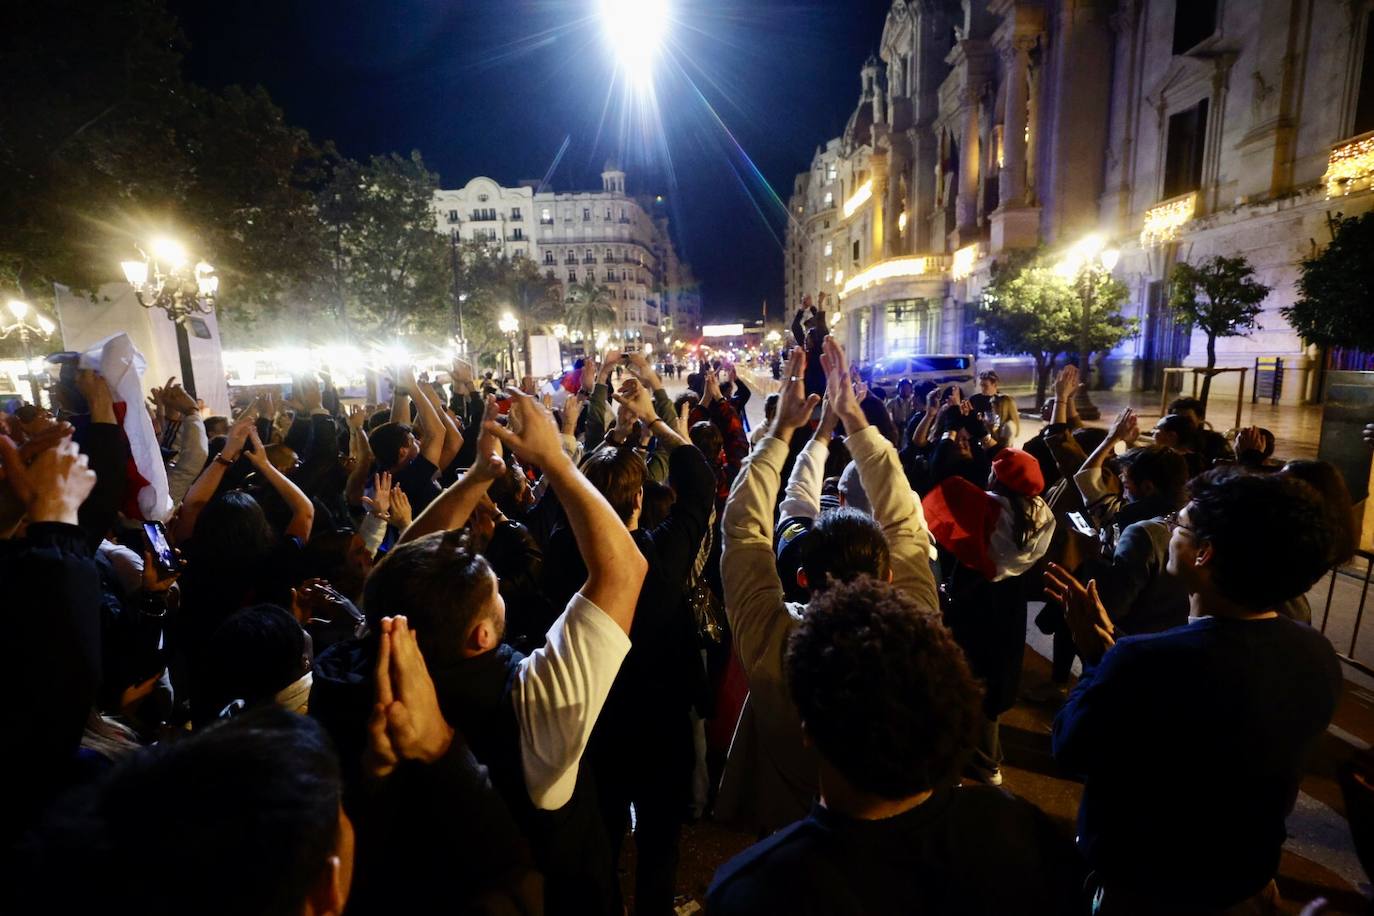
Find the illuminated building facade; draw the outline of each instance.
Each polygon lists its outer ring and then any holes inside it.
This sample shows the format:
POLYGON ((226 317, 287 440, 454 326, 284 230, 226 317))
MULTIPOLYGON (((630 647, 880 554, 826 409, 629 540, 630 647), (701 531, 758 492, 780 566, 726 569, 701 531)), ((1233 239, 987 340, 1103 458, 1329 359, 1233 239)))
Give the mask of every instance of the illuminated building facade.
MULTIPOLYGON (((1157 388, 1164 367, 1204 363, 1203 338, 1176 324, 1168 307, 1168 276, 1175 263, 1243 253, 1272 290, 1256 333, 1218 341, 1219 366, 1251 366, 1260 355, 1285 359, 1284 401, 1312 397, 1313 358, 1278 312, 1295 299, 1299 262, 1329 240, 1328 214, 1357 215, 1374 208, 1374 0, 896 0, 890 9, 876 55, 861 67, 861 98, 842 135, 823 145, 794 184, 785 265, 789 308, 808 293, 827 292, 844 317, 837 330, 864 360, 901 347, 933 352, 972 352, 977 343, 971 317, 994 264, 1013 248, 1065 249, 1088 233, 1099 233, 1123 253, 1115 273, 1132 291, 1124 309, 1142 329, 1104 362, 1107 385, 1157 388)), ((1006 379, 1029 376, 1022 360, 979 356, 1006 379)))
POLYGON ((700 334, 702 302, 690 266, 679 256, 670 233, 663 198, 630 196, 626 190, 626 174, 615 161, 607 161, 600 191, 557 192, 535 190, 536 181, 506 188, 486 176, 472 179, 461 189, 436 191, 434 207, 439 230, 454 239, 483 241, 508 258, 532 258, 548 276, 561 282, 565 291, 591 276, 608 291, 617 315, 616 332, 636 340, 661 342, 667 337, 695 337, 700 334))

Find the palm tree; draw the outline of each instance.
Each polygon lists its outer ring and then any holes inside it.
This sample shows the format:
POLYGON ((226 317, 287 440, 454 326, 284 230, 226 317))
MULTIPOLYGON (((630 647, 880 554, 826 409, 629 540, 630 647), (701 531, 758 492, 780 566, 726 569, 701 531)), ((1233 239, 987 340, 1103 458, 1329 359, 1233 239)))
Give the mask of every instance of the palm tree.
POLYGON ((599 322, 603 327, 609 327, 614 324, 617 314, 613 304, 613 291, 597 283, 590 270, 585 278, 569 287, 568 293, 567 320, 571 328, 586 329, 591 344, 586 351, 590 353, 596 339, 596 328, 599 322))
POLYGON ((561 285, 558 281, 548 279, 530 259, 514 259, 506 290, 506 299, 514 315, 519 321, 524 357, 525 375, 533 375, 530 346, 530 336, 561 316, 561 285))

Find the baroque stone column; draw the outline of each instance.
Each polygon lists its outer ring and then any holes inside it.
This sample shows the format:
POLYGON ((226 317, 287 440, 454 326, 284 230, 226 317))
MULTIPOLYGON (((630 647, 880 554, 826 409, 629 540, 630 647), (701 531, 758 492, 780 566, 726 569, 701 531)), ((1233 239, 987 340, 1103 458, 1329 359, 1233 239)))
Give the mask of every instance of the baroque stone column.
POLYGON ((977 87, 971 85, 965 87, 966 106, 963 115, 963 134, 960 144, 959 184, 956 202, 957 228, 962 238, 965 234, 971 237, 976 233, 980 179, 979 115, 981 99, 977 87))
POLYGON ((1003 161, 999 178, 999 205, 1003 208, 1013 208, 1026 205, 1026 182, 1027 154, 1026 133, 1028 121, 1029 52, 1036 42, 1033 36, 1016 36, 1001 52, 1006 65, 1003 137, 1003 161))

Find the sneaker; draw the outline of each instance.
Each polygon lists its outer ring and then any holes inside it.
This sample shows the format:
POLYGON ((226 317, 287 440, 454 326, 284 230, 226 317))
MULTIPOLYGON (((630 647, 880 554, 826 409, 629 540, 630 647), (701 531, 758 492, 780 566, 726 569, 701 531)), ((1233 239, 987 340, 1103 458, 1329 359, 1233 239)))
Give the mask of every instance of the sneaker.
POLYGON ((1000 767, 989 770, 976 766, 969 766, 964 769, 963 778, 988 786, 999 787, 1003 784, 1003 774, 1000 767))

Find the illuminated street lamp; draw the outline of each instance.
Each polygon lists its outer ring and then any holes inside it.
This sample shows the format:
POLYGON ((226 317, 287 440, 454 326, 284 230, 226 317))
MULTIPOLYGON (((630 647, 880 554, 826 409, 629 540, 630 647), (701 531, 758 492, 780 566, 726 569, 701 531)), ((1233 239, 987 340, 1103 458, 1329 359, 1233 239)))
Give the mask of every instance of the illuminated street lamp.
POLYGON ((515 360, 514 355, 514 339, 519 329, 519 322, 510 311, 506 311, 498 321, 499 330, 507 337, 508 347, 509 377, 514 377, 515 360))
POLYGON ((560 370, 564 365, 564 345, 569 336, 569 330, 566 324, 560 323, 553 326, 553 333, 558 343, 560 362, 560 370))
POLYGON ((668 0, 599 0, 599 15, 606 44, 617 61, 617 68, 625 77, 627 88, 640 95, 650 95, 652 90, 654 65, 669 25, 670 11, 668 0))
POLYGON ((53 322, 35 311, 24 301, 12 298, 7 304, 7 309, 14 319, 13 323, 0 326, 0 339, 6 339, 17 334, 20 340, 23 352, 25 369, 30 385, 33 405, 40 405, 40 387, 31 349, 31 341, 35 336, 45 340, 52 336, 56 328, 53 322), (29 315, 33 312, 31 324, 29 315))
POLYGON ((1093 421, 1100 417, 1100 410, 1091 400, 1088 392, 1091 377, 1090 350, 1091 323, 1099 292, 1104 283, 1109 281, 1120 257, 1120 250, 1108 247, 1100 235, 1092 234, 1077 243, 1054 268, 1055 272, 1074 283, 1082 308, 1078 357, 1082 383, 1076 395, 1075 405, 1080 418, 1093 421))
POLYGON ((175 325, 183 386, 193 399, 197 396, 190 350, 188 328, 195 314, 212 314, 220 280, 210 264, 200 260, 193 265, 187 251, 179 242, 166 238, 159 238, 150 245, 151 253, 138 249, 144 259, 123 261, 121 267, 128 283, 133 287, 139 304, 145 308, 162 310, 175 325))

